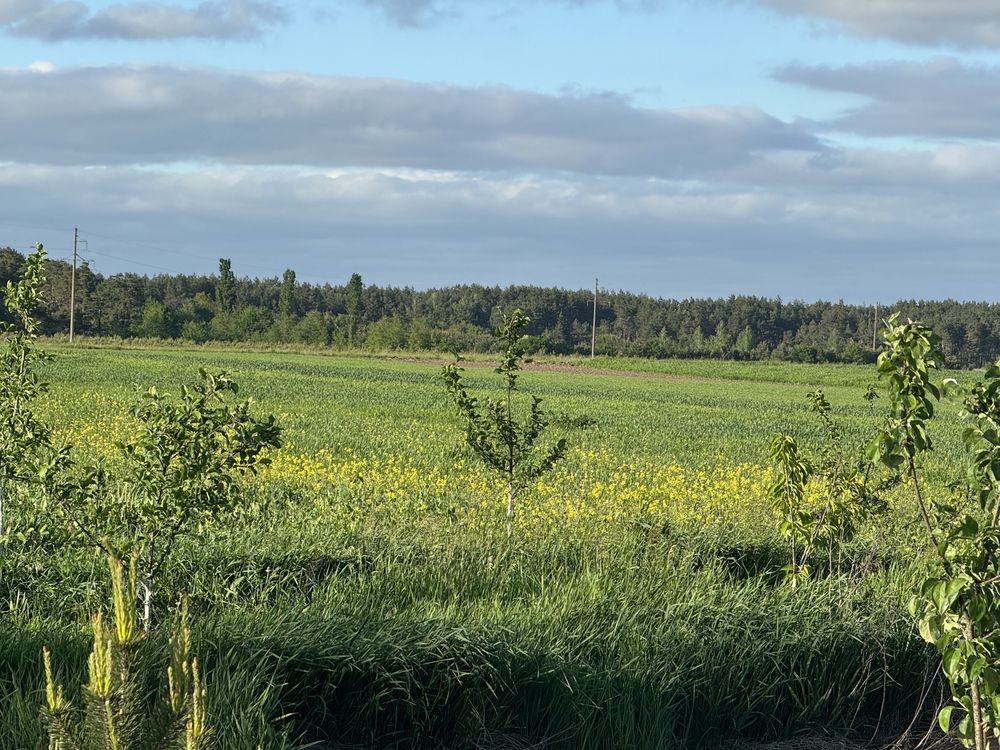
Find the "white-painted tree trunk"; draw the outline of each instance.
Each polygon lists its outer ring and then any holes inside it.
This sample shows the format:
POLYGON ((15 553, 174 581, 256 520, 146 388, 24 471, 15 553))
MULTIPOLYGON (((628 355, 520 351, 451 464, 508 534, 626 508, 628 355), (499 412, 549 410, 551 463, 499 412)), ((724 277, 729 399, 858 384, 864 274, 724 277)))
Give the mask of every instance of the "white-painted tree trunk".
POLYGON ((143 604, 142 616, 143 628, 144 632, 149 632, 151 625, 152 603, 152 592, 153 582, 151 573, 146 573, 138 584, 143 604))
POLYGON ((512 535, 513 527, 513 511, 514 493, 513 482, 508 479, 507 486, 507 491, 506 495, 507 501, 506 509, 507 523, 507 534, 509 538, 512 535))

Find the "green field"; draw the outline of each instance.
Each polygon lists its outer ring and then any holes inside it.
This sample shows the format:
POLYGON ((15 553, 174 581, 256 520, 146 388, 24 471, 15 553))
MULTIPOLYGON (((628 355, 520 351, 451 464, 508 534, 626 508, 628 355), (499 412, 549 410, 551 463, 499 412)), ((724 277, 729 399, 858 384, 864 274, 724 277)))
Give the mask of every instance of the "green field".
MULTIPOLYGON (((882 406, 864 400, 873 367, 689 361, 559 360, 530 364, 522 387, 541 396, 551 421, 548 434, 567 437, 569 455, 518 503, 514 537, 505 536, 502 491, 469 453, 434 362, 303 354, 53 347, 43 374, 53 385, 40 410, 82 458, 116 464, 115 444, 135 428, 124 415, 139 386, 171 390, 197 379, 198 367, 231 371, 260 413, 274 413, 285 428, 285 444, 261 476, 247 483, 237 511, 187 538, 172 557, 157 595, 157 612, 168 611, 182 589, 191 593, 196 647, 207 672, 210 718, 219 748, 366 747, 708 748, 732 741, 762 742, 831 734, 862 743, 901 732, 918 710, 922 688, 937 681, 934 656, 916 635, 904 605, 921 573, 921 537, 907 493, 896 492, 891 512, 860 533, 836 572, 792 591, 780 581, 785 552, 767 499, 767 443, 775 432, 791 432, 818 449, 823 430, 805 402, 808 391, 823 388, 848 439, 860 442, 874 430, 882 406)), ((87 546, 12 543, 2 561, 1 602, 6 602, 0 661, 2 748, 33 748, 38 740, 42 643, 49 643, 66 673, 83 675, 88 614, 105 600, 101 557, 87 546)), ((961 453, 955 405, 943 405, 928 475, 935 493, 961 453)), ((7 523, 32 515, 32 497, 15 494, 7 523)), ((497 378, 487 367, 469 366, 469 383, 487 389, 497 378)))

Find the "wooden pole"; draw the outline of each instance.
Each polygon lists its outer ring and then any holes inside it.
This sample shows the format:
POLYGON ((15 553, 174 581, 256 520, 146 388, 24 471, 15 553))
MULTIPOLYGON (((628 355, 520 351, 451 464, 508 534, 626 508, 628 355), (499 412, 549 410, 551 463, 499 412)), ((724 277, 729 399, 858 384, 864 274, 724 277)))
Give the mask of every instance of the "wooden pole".
POLYGON ((872 349, 874 353, 877 348, 878 315, 879 306, 876 301, 873 320, 873 328, 872 349))
POLYGON ((591 348, 591 358, 594 358, 596 346, 596 334, 597 312, 598 290, 598 279, 595 278, 595 284, 593 308, 592 335, 591 348))
POLYGON ((78 242, 78 228, 74 227, 73 254, 73 260, 71 276, 70 303, 69 334, 69 342, 72 343, 74 336, 75 310, 75 280, 78 256, 77 252, 78 242))

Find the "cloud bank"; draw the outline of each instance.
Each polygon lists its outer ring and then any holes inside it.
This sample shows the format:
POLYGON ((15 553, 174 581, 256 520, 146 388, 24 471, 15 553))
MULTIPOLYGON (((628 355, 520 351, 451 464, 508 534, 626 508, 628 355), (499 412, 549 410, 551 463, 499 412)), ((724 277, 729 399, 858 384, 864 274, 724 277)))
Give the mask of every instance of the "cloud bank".
MULTIPOLYGON (((378 11, 392 24, 405 28, 415 28, 427 26, 439 21, 461 15, 464 8, 485 4, 485 0, 359 0, 364 6, 378 11)), ((571 7, 575 6, 579 7, 611 3, 623 12, 652 12, 663 7, 667 0, 519 0, 515 2, 503 0, 494 4, 500 7, 510 7, 518 5, 535 5, 541 3, 547 3, 571 7)), ((357 0, 344 0, 348 2, 357 2, 357 0)))
POLYGON ((991 0, 746 0, 788 15, 808 17, 831 22, 839 29, 858 36, 870 38, 886 38, 908 44, 978 48, 1000 48, 1000 4, 991 0))
POLYGON ((618 95, 550 96, 498 86, 474 88, 390 80, 281 73, 250 73, 170 67, 110 66, 59 70, 0 70, 0 159, 59 164, 171 163, 188 161, 329 167, 374 166, 467 170, 554 170, 598 174, 679 177, 751 162, 761 152, 792 150, 823 151, 823 146, 815 136, 753 108, 713 106, 677 109, 640 109, 618 95))
MULTIPOLYGON (((676 110, 644 110, 617 96, 556 97, 498 87, 470 88, 390 80, 135 66, 63 69, 41 66, 0 72, 0 192, 6 214, 31 227, 61 215, 121 240, 121 247, 94 242, 92 250, 136 258, 125 270, 163 270, 172 260, 168 254, 135 254, 127 240, 198 249, 208 273, 219 254, 252 259, 254 274, 294 267, 306 279, 338 278, 356 270, 372 280, 428 286, 461 281, 586 285, 594 272, 614 285, 666 295, 754 293, 854 298, 989 296, 996 271, 991 260, 1000 218, 1000 146, 991 143, 943 144, 922 151, 838 147, 757 110, 717 107, 676 110), (909 271, 897 272, 903 254, 909 271)), ((891 65, 896 77, 881 84, 863 69, 787 68, 787 80, 865 94, 875 107, 899 107, 903 124, 937 69, 891 65)), ((944 72, 977 81, 977 71, 942 63, 944 72)), ((935 121, 928 113, 926 128, 945 127, 947 106, 935 121)), ((191 271, 193 259, 174 259, 170 270, 191 271)), ((114 271, 116 261, 96 256, 100 269, 114 271)), ((22 244, 47 237, 29 233, 22 244)))
MULTIPOLYGON (((219 255, 253 263, 245 272, 276 275, 291 266, 305 279, 343 279, 356 270, 370 281, 428 286, 468 281, 586 286, 595 274, 610 285, 669 296, 753 293, 868 300, 907 297, 990 297, 1000 264, 993 249, 1000 224, 1000 147, 995 126, 999 71, 944 58, 927 63, 891 62, 857 66, 783 68, 777 75, 788 83, 859 95, 864 103, 828 122, 785 122, 755 108, 708 106, 668 110, 641 107, 619 95, 553 96, 496 86, 478 88, 383 79, 158 66, 55 67, 48 63, 0 72, 0 205, 26 227, 45 226, 58 216, 113 238, 90 244, 102 271, 212 271, 219 255), (835 130, 926 139, 920 148, 845 147, 816 135, 835 130), (187 257, 136 251, 129 241, 187 250, 187 257)), ((57 251, 66 236, 4 230, 0 242, 23 246, 40 239, 57 251)))
MULTIPOLYGON (((818 164, 801 155, 769 159, 714 182, 669 181, 587 175, 543 176, 370 169, 315 171, 286 168, 215 167, 186 170, 0 164, 0 204, 26 225, 46 225, 57 215, 103 234, 89 243, 100 270, 212 272, 218 257, 232 256, 239 272, 278 276, 285 267, 294 267, 302 279, 345 279, 355 270, 371 281, 430 286, 459 282, 552 284, 585 288, 596 274, 608 285, 679 297, 753 292, 794 298, 805 295, 856 300, 921 296, 989 297, 995 295, 995 228, 1000 222, 1000 209, 993 198, 1000 186, 1000 149, 984 147, 961 153, 844 153, 837 164, 818 164), (136 259, 122 265, 100 253, 136 259), (144 242, 167 252, 141 251, 144 242), (953 171, 954 162, 965 163, 964 171, 953 171)), ((72 233, 33 233, 21 242, 45 240, 58 256, 72 233)))
POLYGON ((227 40, 244 40, 259 38, 265 29, 288 20, 287 11, 279 4, 265 0, 206 0, 193 7, 161 2, 138 2, 114 4, 92 13, 85 3, 69 0, 0 0, 0 29, 10 34, 55 42, 76 39, 161 40, 188 38, 227 40))
MULTIPOLYGON (((967 48, 1000 48, 1000 6, 993 0, 962 0, 955 2, 940 0, 715 0, 722 3, 740 2, 767 8, 788 16, 811 19, 826 25, 831 30, 866 38, 886 38, 905 44, 967 48)), ((398 26, 411 28, 425 26, 449 17, 460 15, 464 9, 481 4, 483 0, 359 0, 366 6, 382 13, 388 21, 398 26)), ((624 12, 654 12, 665 7, 670 0, 510 0, 496 4, 510 7, 536 5, 540 3, 577 7, 611 4, 624 12)))
POLYGON ((927 62, 882 62, 848 66, 788 66, 776 72, 778 80, 807 86, 819 90, 855 94, 865 97, 866 103, 820 125, 825 128, 871 136, 911 136, 944 139, 976 139, 993 141, 1000 139, 1000 67, 966 65, 953 58, 940 58, 927 62))
MULTIPOLYGON (((86 3, 75 0, 0 0, 0 31, 50 41, 87 38, 142 40, 189 38, 236 40, 259 38, 269 28, 287 21, 290 15, 283 5, 273 0, 205 0, 194 7, 170 2, 125 2, 92 12, 86 3)), ((963 48, 1000 48, 1000 6, 993 0, 962 0, 956 3, 939 0, 715 0, 723 4, 736 2, 767 8, 784 15, 815 20, 831 30, 866 38, 885 38, 906 44, 963 48)), ((491 2, 499 9, 542 4, 581 7, 609 4, 624 12, 654 12, 667 6, 668 0, 340 0, 341 5, 360 5, 382 15, 389 23, 402 28, 421 28, 461 15, 465 10, 491 2)))

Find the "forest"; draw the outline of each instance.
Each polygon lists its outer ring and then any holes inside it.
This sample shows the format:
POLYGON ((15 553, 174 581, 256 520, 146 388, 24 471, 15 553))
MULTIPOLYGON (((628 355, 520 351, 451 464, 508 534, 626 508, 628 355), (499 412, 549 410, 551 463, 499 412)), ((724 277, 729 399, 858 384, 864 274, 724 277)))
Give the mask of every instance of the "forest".
MULTIPOLYGON (((463 285, 423 290, 366 284, 359 274, 346 274, 342 285, 299 282, 291 268, 280 278, 238 277, 229 259, 222 258, 216 274, 141 275, 133 273, 103 275, 84 263, 76 271, 75 333, 79 335, 126 338, 175 339, 196 342, 266 342, 360 350, 492 351, 499 311, 520 308, 530 316, 528 351, 555 354, 590 354, 594 291, 546 287, 463 285)), ((943 352, 950 367, 980 367, 1000 354, 1000 304, 994 302, 901 300, 883 307, 825 301, 785 300, 743 295, 719 299, 664 299, 636 293, 601 289, 597 298, 596 354, 615 356, 862 363, 875 361, 874 332, 881 319, 894 312, 927 323, 941 336, 943 352)), ((50 261, 44 306, 38 313, 44 334, 55 335, 69 331, 71 266, 63 261, 50 261)), ((12 248, 0 248, 0 285, 16 277, 25 257, 12 248)))

